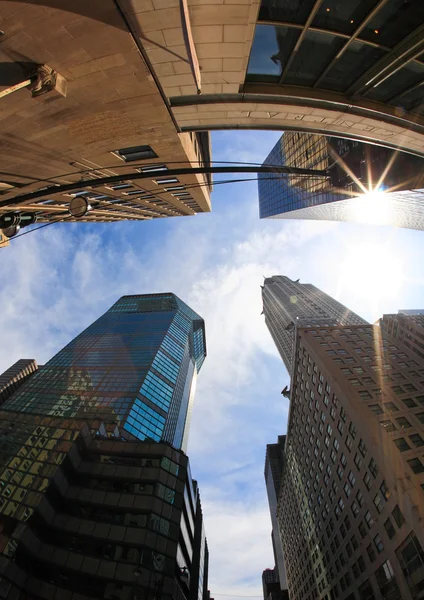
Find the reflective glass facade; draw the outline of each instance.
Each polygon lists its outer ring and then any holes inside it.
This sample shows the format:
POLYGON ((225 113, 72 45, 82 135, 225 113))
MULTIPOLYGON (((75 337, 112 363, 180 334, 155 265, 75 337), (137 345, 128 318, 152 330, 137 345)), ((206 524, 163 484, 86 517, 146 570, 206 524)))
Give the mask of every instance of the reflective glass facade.
POLYGON ((33 375, 29 381, 3 406, 4 410, 32 414, 88 420, 101 419, 106 423, 115 423, 123 436, 130 434, 141 440, 168 441, 177 448, 181 447, 185 434, 192 387, 206 354, 204 321, 174 294, 124 296, 102 316, 79 335, 33 375))
POLYGON ((422 32, 419 27, 424 17, 424 4, 419 0, 390 0, 386 2, 377 2, 373 0, 331 0, 317 4, 315 0, 262 0, 254 35, 245 83, 255 83, 302 87, 306 94, 318 90, 322 95, 329 91, 339 93, 349 97, 354 91, 357 96, 391 105, 403 111, 419 111, 422 101, 422 81, 424 73, 424 65, 422 49, 422 32))
POLYGON ((424 163, 422 159, 402 153, 395 153, 388 149, 364 143, 319 135, 293 132, 285 132, 265 160, 264 165, 289 166, 328 171, 328 177, 284 176, 278 174, 260 173, 258 179, 260 218, 282 218, 369 222, 376 224, 387 224, 416 229, 424 229, 424 163), (363 189, 372 189, 378 186, 385 193, 376 205, 375 199, 363 197, 363 189))

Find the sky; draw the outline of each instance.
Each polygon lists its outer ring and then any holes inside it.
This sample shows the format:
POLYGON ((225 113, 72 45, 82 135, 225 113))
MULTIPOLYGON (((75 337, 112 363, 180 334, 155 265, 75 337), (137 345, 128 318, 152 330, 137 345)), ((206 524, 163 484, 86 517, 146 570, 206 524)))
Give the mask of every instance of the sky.
MULTIPOLYGON (((264 323, 260 291, 264 276, 283 275, 316 285, 371 322, 383 314, 407 308, 424 308, 424 278, 420 258, 423 254, 424 232, 344 223, 284 220, 258 220, 257 182, 216 186, 212 196, 213 213, 189 217, 140 222, 98 224, 68 223, 54 225, 14 240, 8 248, 0 249, 0 373, 20 358, 35 358, 41 365, 110 307, 122 295, 173 291, 205 319, 208 356, 199 374, 188 449, 193 475, 199 483, 210 554, 210 590, 218 600, 237 596, 262 597, 261 572, 273 566, 270 521, 263 474, 266 443, 274 443, 286 431, 288 402, 279 392, 290 382, 264 323)), ((262 162, 278 139, 281 132, 235 131, 212 133, 214 161, 262 162)))

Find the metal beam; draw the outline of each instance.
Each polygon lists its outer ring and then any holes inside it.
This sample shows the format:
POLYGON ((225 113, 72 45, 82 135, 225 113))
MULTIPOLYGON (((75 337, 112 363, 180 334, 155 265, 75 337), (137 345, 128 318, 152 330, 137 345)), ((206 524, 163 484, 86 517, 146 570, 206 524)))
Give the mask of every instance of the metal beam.
MULTIPOLYGON (((346 40, 350 40, 352 36, 346 33, 338 31, 315 26, 310 26, 309 31, 321 34, 328 35, 342 39, 346 40)), ((285 27, 299 30, 303 29, 303 25, 285 21, 281 21, 261 20, 257 22, 259 24, 280 27, 285 27)), ((380 48, 386 51, 390 51, 391 48, 380 43, 376 41, 373 41, 362 38, 357 38, 360 42, 371 47, 380 48)))
MULTIPOLYGON (((38 190, 18 195, 6 200, 0 201, 0 208, 8 206, 14 206, 26 201, 31 201, 40 198, 45 198, 59 194, 67 193, 84 189, 122 182, 128 182, 143 179, 151 179, 155 176, 152 172, 142 173, 138 173, 124 174, 111 176, 88 181, 80 181, 56 186, 48 189, 38 190)), ((169 169, 165 172, 167 176, 215 173, 272 173, 276 174, 315 177, 328 177, 327 171, 284 166, 279 167, 275 166, 261 165, 263 166, 242 166, 208 167, 183 168, 169 169)))
POLYGON ((417 29, 396 45, 391 52, 378 61, 355 82, 349 88, 346 92, 347 96, 366 94, 369 90, 376 87, 410 62, 417 59, 424 51, 424 25, 420 25, 417 29))
POLYGON ((380 10, 389 0, 380 0, 370 13, 369 13, 352 34, 349 39, 330 62, 314 83, 312 87, 318 87, 320 83, 337 61, 357 38, 362 31, 380 10))
POLYGON ((323 0, 316 0, 311 10, 300 34, 290 55, 288 59, 280 77, 279 84, 282 84, 285 77, 305 37, 308 29, 321 5, 323 0))

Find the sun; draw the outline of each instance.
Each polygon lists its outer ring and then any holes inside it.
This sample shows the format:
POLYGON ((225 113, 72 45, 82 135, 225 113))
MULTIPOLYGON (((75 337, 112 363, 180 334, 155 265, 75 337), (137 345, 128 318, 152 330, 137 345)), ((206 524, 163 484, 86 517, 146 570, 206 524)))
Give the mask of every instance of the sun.
POLYGON ((381 243, 361 238, 353 245, 346 246, 346 255, 340 259, 340 292, 344 295, 348 294, 353 299, 367 307, 375 318, 380 317, 385 306, 396 301, 402 288, 404 278, 402 260, 392 251, 390 237, 381 243))
POLYGON ((351 217, 353 221, 370 224, 387 225, 391 224, 393 220, 393 209, 389 198, 383 190, 375 189, 367 192, 351 200, 350 201, 351 210, 352 214, 351 217))

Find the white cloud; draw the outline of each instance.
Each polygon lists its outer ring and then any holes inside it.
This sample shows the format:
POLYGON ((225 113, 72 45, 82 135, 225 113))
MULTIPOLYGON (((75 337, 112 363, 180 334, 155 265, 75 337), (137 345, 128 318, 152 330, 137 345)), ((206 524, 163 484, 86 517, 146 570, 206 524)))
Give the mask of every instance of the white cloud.
MULTIPOLYGON (((269 516, 263 479, 264 447, 285 431, 288 407, 280 392, 289 380, 264 323, 260 290, 263 275, 283 274, 313 283, 330 293, 336 293, 341 261, 346 243, 361 244, 360 228, 321 222, 271 220, 259 221, 255 186, 216 186, 213 201, 215 212, 208 215, 150 223, 89 226, 81 224, 52 227, 14 241, 1 251, 0 371, 21 357, 34 357, 42 363, 100 315, 122 294, 174 291, 206 320, 208 356, 199 376, 188 451, 191 458, 193 475, 199 480, 210 551, 211 593, 261 594, 261 570, 272 565, 269 516)), ((251 146, 232 132, 222 137, 229 141, 222 159, 258 161, 268 153, 275 140, 263 136, 251 146)), ((404 249, 405 232, 398 236, 394 250, 404 259, 421 295, 423 285, 419 267, 412 271, 413 259, 419 252, 419 238, 407 253, 404 249)), ((400 296, 404 308, 418 304, 420 296, 400 296)), ((340 301, 350 304, 349 296, 340 292, 340 301)))

